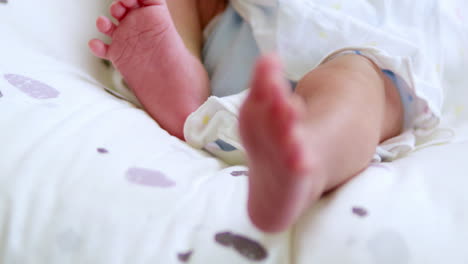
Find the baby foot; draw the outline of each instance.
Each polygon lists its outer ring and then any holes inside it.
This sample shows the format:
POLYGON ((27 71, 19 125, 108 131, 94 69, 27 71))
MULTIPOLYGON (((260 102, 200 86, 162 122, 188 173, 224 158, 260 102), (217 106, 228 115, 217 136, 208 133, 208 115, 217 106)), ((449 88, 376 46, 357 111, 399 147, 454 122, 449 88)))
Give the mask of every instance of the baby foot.
POLYGON ((189 52, 175 27, 168 9, 165 0, 121 0, 113 3, 110 8, 111 15, 118 21, 118 25, 114 24, 106 17, 102 16, 98 18, 96 23, 98 30, 111 38, 112 43, 108 45, 98 39, 94 39, 89 42, 90 49, 96 56, 110 60, 119 71, 142 104, 153 118, 165 129, 171 134, 183 139, 183 125, 187 116, 199 107, 206 99, 208 95, 208 77, 199 60, 189 52))
POLYGON ((249 186, 248 209, 251 220, 259 228, 265 231, 272 232, 280 231, 290 226, 304 211, 312 202, 319 198, 324 189, 325 178, 320 169, 320 164, 316 155, 310 151, 313 146, 308 146, 310 133, 305 120, 306 105, 296 94, 290 94, 290 87, 284 79, 279 61, 273 57, 263 57, 257 63, 249 95, 241 109, 239 120, 241 138, 247 153, 249 165, 249 186))

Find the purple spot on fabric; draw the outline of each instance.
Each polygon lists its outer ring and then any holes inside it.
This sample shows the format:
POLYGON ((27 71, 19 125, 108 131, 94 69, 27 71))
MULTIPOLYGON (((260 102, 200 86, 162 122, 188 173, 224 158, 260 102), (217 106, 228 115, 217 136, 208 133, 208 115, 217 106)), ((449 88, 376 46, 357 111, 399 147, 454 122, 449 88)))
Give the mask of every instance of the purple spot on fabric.
POLYGON ((59 96, 59 92, 51 86, 24 76, 12 74, 5 74, 4 77, 9 83, 17 88, 24 93, 33 98, 38 99, 48 99, 55 98, 59 96))
POLYGON ((105 148, 97 148, 97 152, 102 154, 106 154, 110 152, 105 148))
POLYGON ((234 171, 230 173, 231 175, 235 177, 242 176, 248 176, 248 171, 234 171))
POLYGON ((412 95, 410 93, 408 96, 408 100, 409 102, 413 102, 414 99, 412 95))
POLYGON ((177 184, 170 179, 163 173, 159 171, 143 168, 139 168, 135 167, 127 170, 126 175, 127 180, 135 184, 147 186, 152 187, 169 188, 173 187, 177 184))
POLYGON ((180 253, 176 256, 178 256, 178 260, 182 262, 187 262, 189 261, 191 256, 193 252, 191 249, 190 251, 189 251, 185 253, 180 253))
POLYGON ((0 92, 0 98, 4 96, 3 95, 1 91, 0 92))
POLYGON ((259 261, 264 260, 267 256, 267 251, 262 245, 255 241, 244 236, 235 234, 230 232, 223 232, 215 234, 215 241, 219 244, 226 247, 231 247, 238 253, 242 256, 252 261, 259 261))
POLYGON ((368 211, 364 208, 360 207, 353 207, 352 209, 352 213, 360 217, 366 217, 368 215, 368 211))
POLYGON ((225 232, 221 233, 217 233, 215 236, 215 241, 220 244, 224 246, 228 246, 228 247, 232 245, 232 240, 233 234, 229 232, 225 232))

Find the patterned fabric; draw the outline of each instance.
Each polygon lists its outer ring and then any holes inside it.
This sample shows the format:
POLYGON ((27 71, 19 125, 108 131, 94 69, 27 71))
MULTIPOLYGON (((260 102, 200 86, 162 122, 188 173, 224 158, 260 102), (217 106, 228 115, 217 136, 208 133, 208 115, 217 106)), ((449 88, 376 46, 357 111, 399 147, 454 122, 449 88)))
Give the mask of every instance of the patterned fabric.
MULTIPOLYGON (((78 1, 49 0, 45 1, 12 1, 0 7, 0 188, 0 263, 67 264, 129 263, 134 264, 160 263, 285 264, 333 263, 362 264, 386 263, 413 264, 467 263, 468 223, 468 201, 466 193, 468 164, 466 160, 468 145, 468 129, 457 134, 458 143, 420 150, 397 162, 373 164, 365 171, 333 192, 323 197, 315 207, 307 211, 296 226, 288 231, 274 235, 261 233, 249 222, 246 207, 248 172, 246 166, 227 166, 203 152, 193 149, 160 128, 144 111, 103 91, 111 85, 105 78, 109 72, 100 61, 86 52, 86 40, 99 34, 92 25, 96 17, 111 1, 82 0, 78 1)), ((459 5, 447 6, 447 17, 455 23, 446 28, 460 30, 445 38, 453 55, 444 67, 459 92, 450 97, 450 109, 466 105, 468 57, 460 57, 461 51, 468 47, 468 38, 461 38, 467 31, 454 26, 467 22, 466 0, 458 0, 459 5)), ((468 127, 468 112, 460 107, 456 125, 468 127)), ((447 4, 457 1, 443 1, 447 4)))

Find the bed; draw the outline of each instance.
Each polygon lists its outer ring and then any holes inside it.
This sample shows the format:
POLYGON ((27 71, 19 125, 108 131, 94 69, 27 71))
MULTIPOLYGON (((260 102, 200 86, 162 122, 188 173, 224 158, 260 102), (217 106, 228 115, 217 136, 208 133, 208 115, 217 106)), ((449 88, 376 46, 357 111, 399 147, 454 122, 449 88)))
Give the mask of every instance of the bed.
POLYGON ((456 137, 449 143, 420 149, 394 162, 375 164, 335 191, 326 195, 289 230, 276 234, 265 234, 256 229, 247 218, 246 205, 248 169, 242 166, 229 166, 204 152, 196 150, 165 132, 144 111, 106 91, 113 86, 109 65, 91 55, 86 46, 88 39, 99 35, 94 28, 95 18, 106 10, 110 1, 61 1, 57 0, 29 1, 1 0, 0 6, 0 264, 127 263, 279 263, 354 263, 358 264, 385 263, 443 263, 468 264, 468 193, 468 75, 468 5, 462 0, 444 1, 443 38, 447 61, 440 67, 444 74, 447 96, 443 125, 455 129, 456 137))

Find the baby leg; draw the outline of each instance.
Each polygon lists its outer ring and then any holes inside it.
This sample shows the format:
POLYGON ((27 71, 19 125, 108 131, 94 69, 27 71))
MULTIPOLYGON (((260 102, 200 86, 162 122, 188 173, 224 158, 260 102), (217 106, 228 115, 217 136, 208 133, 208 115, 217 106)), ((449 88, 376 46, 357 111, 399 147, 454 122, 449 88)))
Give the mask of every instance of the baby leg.
POLYGON ((240 133, 248 155, 249 167, 249 187, 248 210, 253 223, 261 229, 267 231, 281 231, 295 222, 302 213, 326 191, 334 188, 366 168, 372 158, 378 143, 400 133, 403 117, 403 111, 399 96, 391 81, 369 59, 356 55, 346 55, 334 59, 322 65, 308 74, 298 83, 295 93, 291 93, 288 85, 282 78, 281 66, 277 60, 271 57, 262 57, 257 64, 249 96, 241 109, 240 118, 240 133))
POLYGON ((185 21, 180 21, 178 27, 186 38, 182 38, 175 26, 165 0, 122 0, 114 2, 110 10, 113 17, 119 21, 117 26, 105 17, 99 17, 97 21, 97 29, 112 38, 112 42, 108 45, 100 40, 94 39, 89 42, 90 49, 96 56, 110 60, 119 71, 149 114, 165 129, 173 135, 183 139, 183 125, 187 116, 194 111, 205 101, 209 94, 209 81, 207 73, 198 57, 201 44, 201 29, 198 25, 196 8, 188 9, 197 2, 188 0, 178 1, 171 1, 172 5, 180 5, 177 12, 185 12, 174 17, 183 17, 185 21), (186 24, 190 28, 184 28, 186 24), (187 32, 193 32, 189 36, 187 32))

